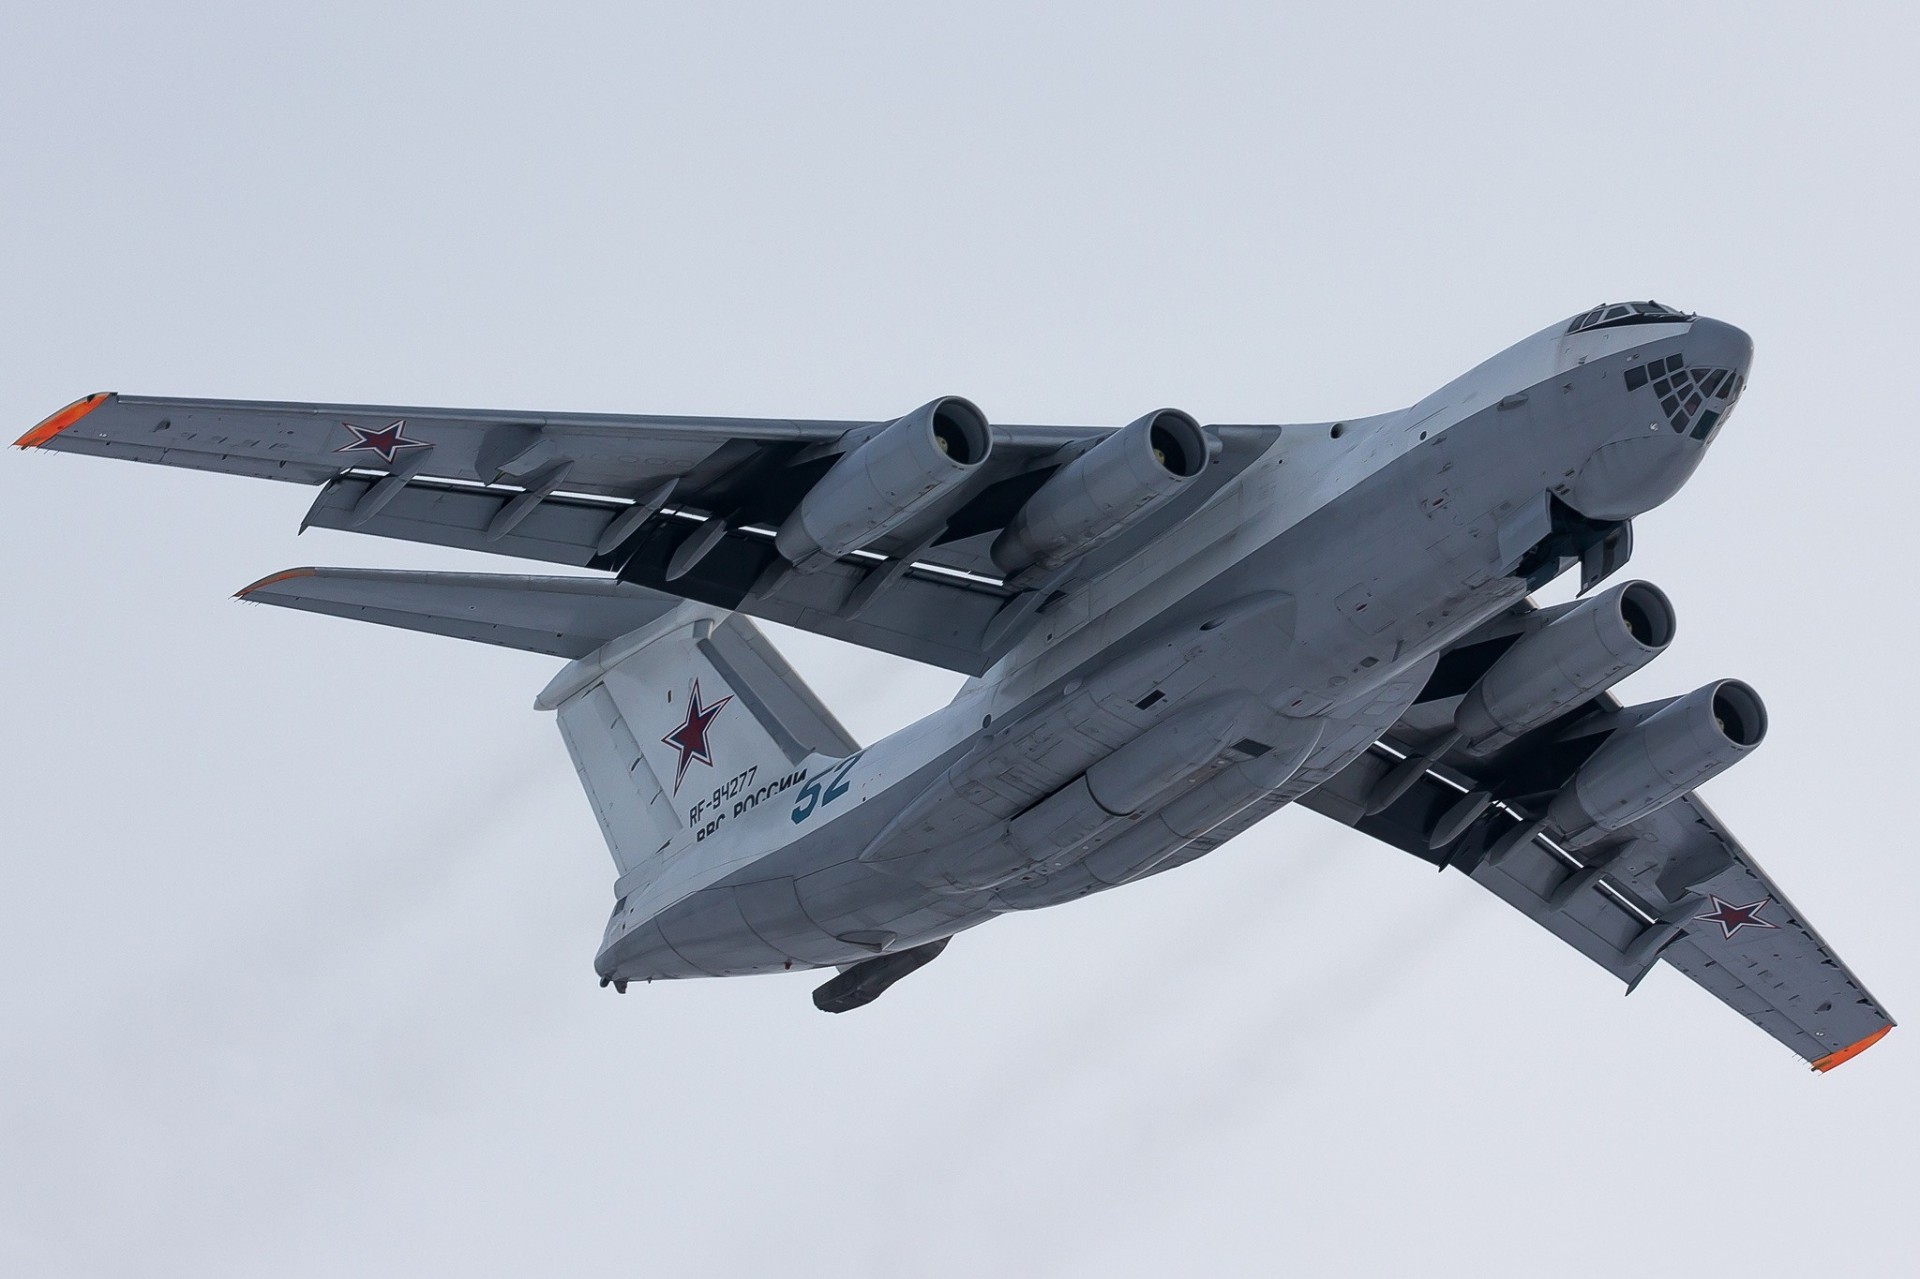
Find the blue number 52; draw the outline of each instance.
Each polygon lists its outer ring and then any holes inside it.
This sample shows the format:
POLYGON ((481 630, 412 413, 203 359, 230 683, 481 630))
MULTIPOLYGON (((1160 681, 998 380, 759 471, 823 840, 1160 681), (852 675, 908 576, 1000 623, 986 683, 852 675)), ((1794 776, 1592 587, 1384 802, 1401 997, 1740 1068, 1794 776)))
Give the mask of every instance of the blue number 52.
POLYGON ((846 780, 853 766, 861 756, 857 753, 840 763, 827 783, 824 793, 821 788, 821 779, 811 780, 802 787, 791 815, 792 823, 799 824, 808 819, 818 807, 824 807, 848 792, 849 784, 846 780))

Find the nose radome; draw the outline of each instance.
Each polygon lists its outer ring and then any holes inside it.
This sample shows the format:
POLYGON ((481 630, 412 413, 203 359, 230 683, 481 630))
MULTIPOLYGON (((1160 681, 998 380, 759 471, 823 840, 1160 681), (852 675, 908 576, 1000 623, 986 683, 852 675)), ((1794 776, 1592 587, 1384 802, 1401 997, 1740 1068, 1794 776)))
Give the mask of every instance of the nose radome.
POLYGON ((1750 363, 1754 346, 1749 335, 1738 327, 1715 319, 1700 317, 1693 322, 1686 344, 1685 356, 1688 364, 1694 367, 1727 368, 1744 375, 1750 363))

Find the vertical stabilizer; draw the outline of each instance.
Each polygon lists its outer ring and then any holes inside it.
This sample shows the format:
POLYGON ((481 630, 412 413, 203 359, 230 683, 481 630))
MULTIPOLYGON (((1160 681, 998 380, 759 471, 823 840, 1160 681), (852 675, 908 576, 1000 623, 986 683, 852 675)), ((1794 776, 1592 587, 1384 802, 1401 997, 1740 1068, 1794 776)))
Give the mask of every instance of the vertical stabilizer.
POLYGON ((763 781, 792 773, 810 755, 845 756, 859 747, 747 618, 691 601, 563 668, 536 701, 537 708, 557 710, 558 723, 627 892, 650 881, 672 841, 763 781))

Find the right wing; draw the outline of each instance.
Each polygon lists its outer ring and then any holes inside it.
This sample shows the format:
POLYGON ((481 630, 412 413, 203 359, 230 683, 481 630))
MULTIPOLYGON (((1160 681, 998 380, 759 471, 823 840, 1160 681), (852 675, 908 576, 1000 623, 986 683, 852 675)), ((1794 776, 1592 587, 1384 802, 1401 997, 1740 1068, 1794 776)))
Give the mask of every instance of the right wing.
MULTIPOLYGON (((993 425, 993 449, 954 508, 904 525, 818 572, 780 574, 772 534, 842 455, 888 424, 873 422, 618 415, 152 398, 103 393, 73 403, 20 438, 18 445, 322 486, 302 523, 612 572, 621 580, 970 674, 982 673, 1018 639, 1018 624, 1059 596, 1006 585, 987 552, 996 535, 1055 469, 1111 434, 1106 427, 993 425), (690 569, 674 562, 676 551, 718 533, 690 569)), ((1072 581, 1089 581, 1186 517, 1274 440, 1270 427, 1217 429, 1224 446, 1205 474, 1130 532, 1071 567, 1072 581)))

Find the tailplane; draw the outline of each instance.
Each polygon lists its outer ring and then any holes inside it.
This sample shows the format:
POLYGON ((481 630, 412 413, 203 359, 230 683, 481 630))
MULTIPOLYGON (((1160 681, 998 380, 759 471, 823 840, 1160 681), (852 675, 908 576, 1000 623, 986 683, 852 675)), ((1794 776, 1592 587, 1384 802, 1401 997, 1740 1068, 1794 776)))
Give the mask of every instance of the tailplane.
POLYGON ((859 747, 749 619, 718 608, 603 579, 332 569, 296 569, 264 579, 238 593, 245 599, 572 658, 535 701, 536 708, 553 711, 619 873, 622 896, 657 881, 669 847, 684 835, 699 843, 732 813, 756 806, 802 780, 809 757, 842 758, 859 747))

